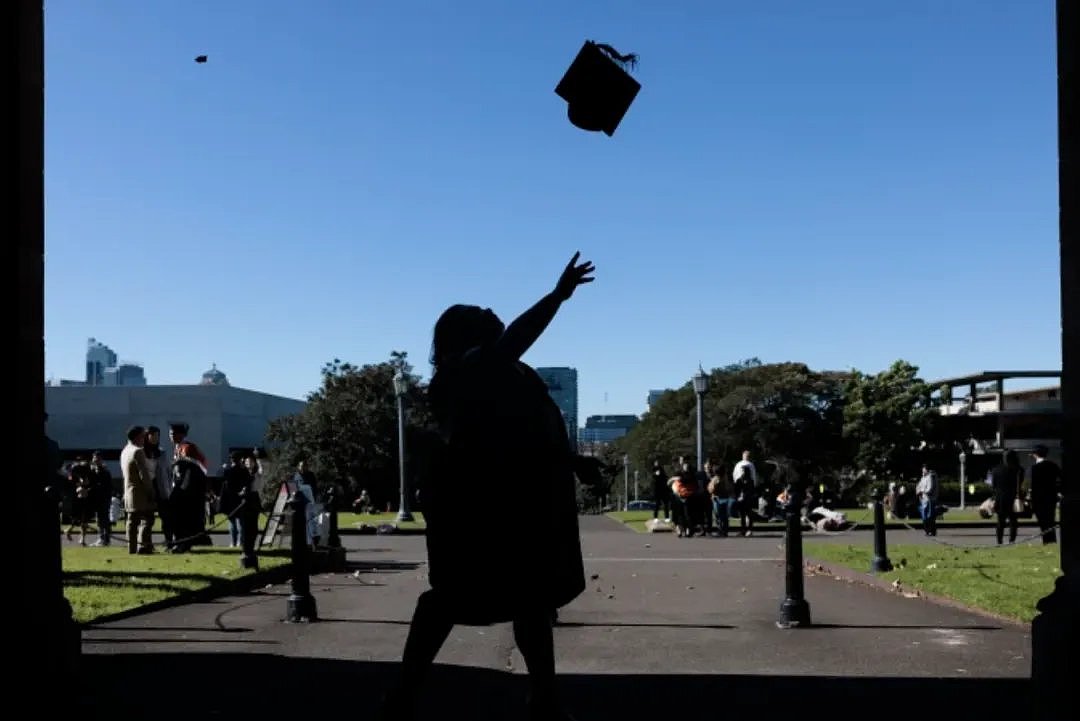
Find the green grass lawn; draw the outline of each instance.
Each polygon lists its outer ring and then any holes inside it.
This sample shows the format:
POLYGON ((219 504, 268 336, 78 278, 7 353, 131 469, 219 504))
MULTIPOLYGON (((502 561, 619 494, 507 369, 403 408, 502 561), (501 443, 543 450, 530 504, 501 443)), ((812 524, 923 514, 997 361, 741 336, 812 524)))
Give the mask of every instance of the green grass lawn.
MULTIPOLYGON (((239 549, 199 547, 187 554, 158 553, 146 556, 129 554, 125 544, 101 548, 64 547, 62 553, 65 595, 73 607, 76 622, 85 623, 99 617, 124 611, 188 592, 201 590, 249 575, 252 571, 240 568, 239 549)), ((260 569, 265 570, 286 564, 289 560, 288 549, 261 550, 259 556, 260 569)))
MULTIPOLYGON (((1000 548, 957 549, 936 544, 892 546, 888 550, 888 556, 896 568, 879 576, 890 582, 898 579, 904 588, 921 590, 1024 622, 1030 622, 1035 614, 1035 603, 1051 591, 1055 580, 1061 574, 1059 547, 1030 544, 1000 548)), ((868 571, 872 555, 872 544, 849 545, 807 542, 804 549, 806 556, 824 562, 839 564, 861 572, 868 571)))
MULTIPOLYGON (((414 522, 397 523, 397 513, 362 514, 350 512, 339 512, 338 516, 339 530, 355 529, 357 523, 365 523, 371 525, 377 525, 387 523, 393 523, 402 529, 410 530, 423 529, 425 525, 422 513, 413 513, 414 522)), ((223 515, 218 514, 215 518, 215 525, 209 530, 213 533, 228 533, 228 523, 223 515)), ((122 521, 113 524, 113 535, 123 535, 126 524, 122 521)), ((96 523, 91 523, 90 528, 90 533, 87 538, 88 542, 96 541, 97 530, 96 523)), ((259 523, 260 534, 265 527, 268 517, 268 513, 261 513, 259 523)), ((161 517, 155 517, 153 528, 154 533, 161 533, 161 517)), ((77 527, 73 533, 77 539, 78 533, 77 527)), ((67 531, 66 524, 61 530, 67 531)))
POLYGON ((414 522, 397 523, 397 512, 373 514, 361 514, 350 512, 339 512, 339 529, 355 529, 357 523, 363 523, 371 525, 377 525, 387 523, 393 523, 402 529, 420 529, 425 528, 425 522, 422 513, 413 512, 414 522))

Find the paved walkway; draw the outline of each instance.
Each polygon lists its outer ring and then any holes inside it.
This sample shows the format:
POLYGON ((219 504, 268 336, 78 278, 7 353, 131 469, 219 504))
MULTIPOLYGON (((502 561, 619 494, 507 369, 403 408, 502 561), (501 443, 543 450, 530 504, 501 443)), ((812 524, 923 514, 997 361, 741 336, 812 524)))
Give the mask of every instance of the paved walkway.
MULTIPOLYGON (((779 535, 721 539, 678 539, 669 534, 639 535, 602 516, 581 519, 589 589, 562 612, 556 634, 559 672, 563 675, 568 703, 582 720, 654 714, 715 718, 737 714, 766 718, 789 712, 810 713, 818 703, 838 704, 830 715, 875 713, 902 705, 904 716, 963 695, 965 712, 981 720, 1024 717, 1031 644, 1027 628, 994 622, 976 614, 821 577, 805 578, 815 627, 782 632, 774 626, 784 589, 779 535)), ((89 629, 83 635, 93 705, 118 711, 134 701, 156 718, 189 718, 194 714, 302 710, 318 714, 322 698, 338 698, 329 708, 346 710, 352 718, 366 719, 399 658, 416 596, 426 587, 424 538, 405 536, 348 536, 350 573, 313 577, 312 584, 322 621, 308 625, 282 624, 288 586, 270 587, 253 594, 169 609, 89 629), (191 676, 190 691, 166 701, 161 694, 171 679, 191 676)), ((508 626, 456 628, 440 656, 427 700, 428 717, 492 719, 516 718, 522 701, 524 667, 508 626)))

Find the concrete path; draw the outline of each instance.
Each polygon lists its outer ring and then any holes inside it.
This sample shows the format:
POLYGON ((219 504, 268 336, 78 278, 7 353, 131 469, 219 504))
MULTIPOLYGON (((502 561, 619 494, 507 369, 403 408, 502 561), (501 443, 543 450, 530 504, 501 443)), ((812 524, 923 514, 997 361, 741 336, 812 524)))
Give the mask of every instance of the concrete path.
MULTIPOLYGON (((815 627, 782 632, 774 626, 784 586, 779 534, 730 539, 678 539, 669 534, 640 535, 605 517, 584 517, 581 522, 589 589, 562 611, 556 633, 558 659, 569 706, 583 720, 660 714, 714 719, 739 714, 765 718, 792 713, 813 713, 818 703, 838 704, 833 715, 872 713, 882 719, 901 705, 905 716, 963 697, 963 711, 981 720, 1025 717, 1030 642, 1027 628, 994 622, 975 614, 822 577, 805 578, 815 627)), ((350 572, 311 579, 322 621, 303 625, 283 624, 288 586, 270 587, 253 594, 174 608, 88 629, 83 633, 90 703, 94 710, 137 703, 155 718, 189 718, 194 714, 304 710, 320 714, 321 699, 359 719, 367 718, 396 666, 416 597, 426 586, 424 537, 348 536, 350 572), (192 690, 178 697, 162 697, 169 678, 191 676, 192 690)), ((428 718, 517 719, 524 690, 524 666, 508 626, 456 628, 444 648, 425 703, 428 718)))

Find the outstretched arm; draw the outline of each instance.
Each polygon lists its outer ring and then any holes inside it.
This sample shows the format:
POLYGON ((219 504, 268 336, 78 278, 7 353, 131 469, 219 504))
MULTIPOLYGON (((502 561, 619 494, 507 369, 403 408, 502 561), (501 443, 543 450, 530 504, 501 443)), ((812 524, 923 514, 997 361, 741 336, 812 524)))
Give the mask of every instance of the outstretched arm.
POLYGON ((539 337, 551 322, 562 302, 569 299, 578 286, 595 280, 591 275, 596 269, 590 261, 577 265, 581 252, 577 252, 572 258, 562 273, 554 290, 545 296, 511 323, 497 342, 496 347, 498 351, 515 360, 519 359, 539 337))

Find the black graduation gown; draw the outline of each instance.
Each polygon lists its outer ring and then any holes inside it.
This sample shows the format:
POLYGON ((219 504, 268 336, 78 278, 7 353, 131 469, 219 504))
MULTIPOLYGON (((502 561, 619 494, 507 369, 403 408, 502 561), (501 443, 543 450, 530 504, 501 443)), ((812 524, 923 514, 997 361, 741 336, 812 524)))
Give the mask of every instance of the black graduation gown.
POLYGON ((435 403, 440 432, 445 444, 437 461, 429 465, 423 487, 431 586, 449 606, 457 623, 480 625, 509 621, 525 610, 555 610, 576 598, 586 588, 578 527, 573 455, 562 416, 538 374, 524 363, 508 360, 493 349, 475 349, 453 370, 439 372, 432 382, 432 391, 443 399, 435 403), (473 501, 466 506, 460 502, 463 497, 473 501))

